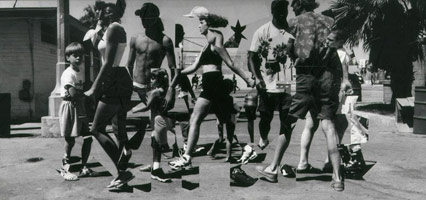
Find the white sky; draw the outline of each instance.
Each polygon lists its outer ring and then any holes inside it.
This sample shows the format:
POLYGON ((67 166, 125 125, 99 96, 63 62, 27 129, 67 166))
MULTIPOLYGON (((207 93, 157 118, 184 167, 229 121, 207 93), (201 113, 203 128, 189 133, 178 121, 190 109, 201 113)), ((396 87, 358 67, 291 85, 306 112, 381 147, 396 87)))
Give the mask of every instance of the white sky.
MULTIPOLYGON (((151 2, 155 4, 159 7, 165 28, 165 33, 174 40, 174 28, 177 23, 183 25, 185 33, 185 37, 201 37, 198 31, 198 20, 183 17, 183 15, 189 13, 194 6, 205 6, 210 12, 225 16, 229 21, 228 27, 220 29, 224 35, 225 41, 232 36, 233 32, 230 27, 235 25, 238 19, 242 25, 247 25, 243 33, 248 40, 242 40, 238 51, 246 51, 249 47, 253 33, 257 28, 271 19, 270 12, 270 4, 271 0, 153 0, 149 1, 141 0, 127 0, 127 7, 124 15, 122 19, 122 24, 127 32, 128 36, 133 35, 143 30, 139 17, 134 15, 134 11, 140 8, 143 3, 147 2, 151 2)), ((70 14, 77 19, 81 17, 83 13, 83 8, 90 4, 93 5, 96 0, 69 0, 70 4, 70 14)), ((56 7, 58 0, 18 0, 16 7, 56 7)), ((329 7, 331 0, 317 0, 321 6, 315 11, 320 12, 329 7)), ((364 53, 361 47, 354 49, 357 59, 363 59, 368 58, 368 54, 364 53)), ((15 0, 0 0, 0 8, 12 8, 15 0)), ((295 17, 290 7, 288 18, 295 17)), ((104 0, 107 2, 115 2, 115 0, 104 0)))

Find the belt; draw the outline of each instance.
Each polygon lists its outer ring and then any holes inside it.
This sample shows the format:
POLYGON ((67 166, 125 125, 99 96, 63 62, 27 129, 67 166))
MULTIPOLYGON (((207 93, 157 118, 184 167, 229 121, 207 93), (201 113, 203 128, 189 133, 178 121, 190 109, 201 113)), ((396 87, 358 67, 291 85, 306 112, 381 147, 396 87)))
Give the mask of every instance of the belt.
POLYGON ((323 72, 328 68, 324 66, 297 66, 296 69, 296 74, 317 74, 323 72))
POLYGON ((149 84, 142 84, 135 82, 133 82, 133 86, 140 89, 147 89, 151 88, 151 85, 149 84))

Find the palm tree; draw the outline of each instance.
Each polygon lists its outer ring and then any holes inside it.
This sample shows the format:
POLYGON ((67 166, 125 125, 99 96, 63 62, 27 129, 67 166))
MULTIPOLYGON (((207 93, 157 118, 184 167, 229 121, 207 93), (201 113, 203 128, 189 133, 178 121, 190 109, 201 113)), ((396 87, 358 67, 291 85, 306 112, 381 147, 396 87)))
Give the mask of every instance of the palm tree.
POLYGON ((97 12, 100 10, 105 6, 105 2, 100 0, 97 0, 93 6, 91 5, 89 5, 83 9, 84 14, 83 15, 79 20, 86 26, 89 28, 95 28, 98 20, 97 17, 97 12))
POLYGON ((348 37, 346 41, 351 47, 359 45, 361 39, 364 43, 364 49, 370 52, 370 61, 376 70, 379 68, 386 70, 391 73, 392 104, 396 98, 403 98, 412 96, 411 90, 413 79, 413 67, 412 62, 419 59, 423 60, 423 51, 421 41, 426 35, 425 29, 426 21, 426 0, 337 0, 331 4, 331 9, 336 21, 335 28, 343 30, 347 33, 348 37))
POLYGON ((84 15, 79 19, 81 23, 85 26, 89 28, 93 28, 95 27, 97 22, 96 15, 94 8, 94 6, 89 5, 83 9, 84 15))

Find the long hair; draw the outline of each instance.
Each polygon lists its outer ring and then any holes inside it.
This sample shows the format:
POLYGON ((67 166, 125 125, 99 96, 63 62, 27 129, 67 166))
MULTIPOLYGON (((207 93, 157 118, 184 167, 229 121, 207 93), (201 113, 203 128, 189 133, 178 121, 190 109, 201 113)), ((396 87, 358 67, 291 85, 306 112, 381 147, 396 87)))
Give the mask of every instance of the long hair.
POLYGON ((169 85, 168 75, 166 70, 162 68, 159 68, 151 73, 151 77, 156 79, 156 80, 153 85, 154 88, 162 88, 166 91, 169 85))
POLYGON ((216 28, 222 27, 226 27, 228 25, 228 21, 225 17, 214 14, 209 14, 205 16, 204 15, 199 17, 200 20, 205 20, 209 27, 216 28))

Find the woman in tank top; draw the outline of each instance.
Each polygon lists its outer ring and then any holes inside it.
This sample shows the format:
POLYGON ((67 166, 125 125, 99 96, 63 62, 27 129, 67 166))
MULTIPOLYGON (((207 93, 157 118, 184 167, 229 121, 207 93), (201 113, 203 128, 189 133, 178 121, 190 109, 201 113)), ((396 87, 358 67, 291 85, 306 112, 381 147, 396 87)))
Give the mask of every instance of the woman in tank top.
MULTIPOLYGON (((226 18, 210 13, 204 7, 195 7, 188 17, 198 17, 200 23, 198 27, 200 32, 207 40, 207 44, 203 49, 200 56, 196 60, 193 65, 183 70, 181 74, 187 74, 195 72, 198 68, 202 66, 203 72, 202 78, 203 82, 203 90, 196 102, 193 112, 190 118, 190 127, 187 148, 184 155, 178 159, 169 163, 171 168, 177 170, 191 165, 191 153, 199 137, 200 127, 201 123, 209 112, 211 106, 219 120, 227 125, 227 132, 233 134, 235 127, 231 120, 231 113, 233 109, 233 103, 229 102, 229 95, 223 87, 223 76, 221 70, 222 60, 235 73, 241 77, 250 86, 254 86, 254 81, 247 76, 240 68, 235 67, 227 51, 223 46, 223 36, 221 32, 212 28, 226 27, 228 23, 226 18)), ((231 141, 227 141, 227 147, 232 142, 232 137, 227 136, 231 141)))
POLYGON ((115 4, 109 3, 104 3, 100 10, 100 14, 98 25, 101 25, 101 31, 106 30, 101 38, 99 33, 94 34, 100 38, 99 43, 94 42, 95 46, 100 52, 102 59, 102 66, 91 88, 84 95, 100 97, 94 117, 91 131, 93 135, 98 141, 108 155, 112 159, 117 171, 117 177, 106 187, 113 188, 121 188, 134 177, 131 172, 126 171, 128 163, 132 153, 127 144, 128 140, 126 130, 126 114, 130 104, 130 99, 132 92, 132 81, 129 73, 126 67, 119 66, 125 48, 127 43, 126 32, 119 22, 124 10, 123 6, 119 7, 115 4), (109 135, 104 132, 104 128, 108 124, 109 120, 112 120, 113 129, 118 141, 118 146, 109 135))

